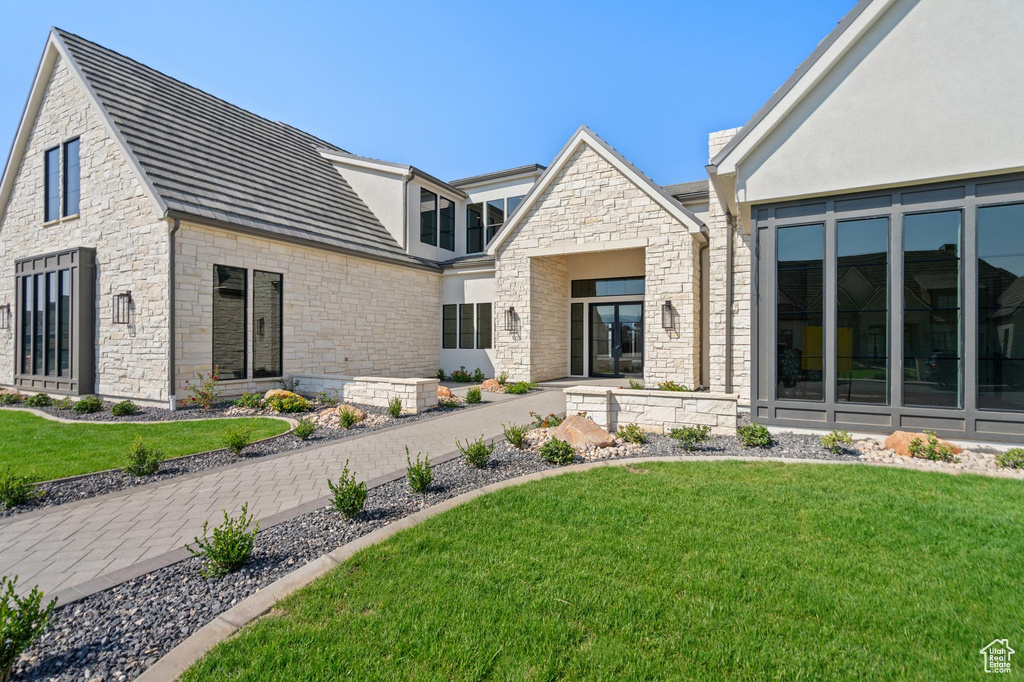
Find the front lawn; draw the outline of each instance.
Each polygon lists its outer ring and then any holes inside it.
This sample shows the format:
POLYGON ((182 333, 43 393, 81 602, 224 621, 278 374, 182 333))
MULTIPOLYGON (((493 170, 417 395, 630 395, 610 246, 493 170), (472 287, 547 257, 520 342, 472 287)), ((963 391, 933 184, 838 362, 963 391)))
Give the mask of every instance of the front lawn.
MULTIPOLYGON (((141 434, 145 443, 171 457, 203 452, 223 447, 221 440, 225 430, 239 422, 253 420, 187 420, 153 423, 84 423, 68 424, 56 422, 25 412, 0 410, 0 472, 9 469, 17 474, 39 476, 46 480, 120 467, 134 438, 141 434)), ((287 431, 289 427, 286 421, 260 418, 253 422, 252 439, 256 440, 273 436, 287 431)))
POLYGON ((325 577, 280 603, 275 611, 216 648, 185 676, 185 680, 472 679, 963 679, 982 673, 980 649, 997 637, 1024 644, 1024 576, 1020 568, 1024 550, 1024 487, 1017 481, 857 466, 693 462, 631 465, 560 476, 488 495, 363 551, 325 577))

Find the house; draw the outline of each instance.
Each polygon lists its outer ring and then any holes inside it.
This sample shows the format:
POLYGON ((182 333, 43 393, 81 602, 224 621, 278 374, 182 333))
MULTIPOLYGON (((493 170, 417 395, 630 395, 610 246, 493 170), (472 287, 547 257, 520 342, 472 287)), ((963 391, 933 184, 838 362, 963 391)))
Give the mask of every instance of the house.
POLYGON ((708 178, 661 187, 584 125, 550 161, 446 182, 412 165, 357 155, 281 123, 270 122, 70 33, 51 32, 0 189, 0 272, 0 311, 8 311, 0 345, 0 385, 78 395, 93 393, 168 405, 181 398, 185 379, 216 366, 228 391, 259 390, 295 378, 317 387, 367 376, 411 382, 462 366, 521 380, 637 376, 649 386, 668 380, 706 391, 676 395, 591 387, 569 396, 570 408, 595 409, 608 426, 630 419, 666 426, 695 421, 725 428, 745 409, 762 424, 875 431, 931 428, 943 435, 1013 441, 1024 435, 1024 345, 1016 334, 1024 272, 1024 47, 1013 31, 1024 19, 1024 8, 1009 0, 861 0, 745 127, 709 134, 708 178))

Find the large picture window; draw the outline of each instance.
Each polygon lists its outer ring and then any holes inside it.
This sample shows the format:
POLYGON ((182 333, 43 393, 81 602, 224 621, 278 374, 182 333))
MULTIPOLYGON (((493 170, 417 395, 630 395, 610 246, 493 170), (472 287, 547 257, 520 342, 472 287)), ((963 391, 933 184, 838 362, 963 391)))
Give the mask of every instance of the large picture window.
POLYGON ((431 191, 421 188, 420 193, 420 241, 425 244, 436 246, 438 233, 437 230, 437 195, 431 191))
POLYGON ((213 313, 213 348, 212 359, 221 379, 242 379, 247 377, 246 301, 247 297, 247 271, 242 268, 214 265, 213 313))
POLYGON ((253 376, 257 378, 280 377, 283 373, 283 278, 281 274, 257 271, 253 271, 253 376))
POLYGON ((978 325, 977 350, 978 372, 978 406, 982 409, 1010 411, 1024 411, 1024 203, 979 208, 977 217, 978 279, 978 325))
POLYGON ((779 228, 777 235, 777 399, 824 400, 823 364, 824 274, 824 226, 820 224, 779 228))

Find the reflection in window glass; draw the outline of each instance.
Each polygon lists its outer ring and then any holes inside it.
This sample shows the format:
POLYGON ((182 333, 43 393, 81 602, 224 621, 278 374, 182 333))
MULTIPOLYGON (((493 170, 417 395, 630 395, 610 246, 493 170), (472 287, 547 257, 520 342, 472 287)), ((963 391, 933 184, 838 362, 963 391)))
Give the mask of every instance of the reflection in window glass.
POLYGON ((57 331, 57 271, 51 271, 46 274, 47 284, 46 327, 46 355, 45 374, 52 375, 57 373, 56 360, 58 338, 57 331))
POLYGON ((22 340, 21 372, 25 374, 31 373, 32 344, 33 332, 32 318, 34 297, 33 292, 33 278, 25 275, 22 279, 22 302, 20 313, 22 340))
POLYGON ((571 357, 570 373, 573 375, 582 375, 584 371, 584 303, 571 303, 570 347, 571 357))
POLYGON ((439 216, 439 243, 440 247, 450 251, 455 251, 455 205, 453 201, 444 197, 440 197, 439 202, 440 207, 439 216))
POLYGON ((490 242, 503 224, 505 216, 504 209, 504 199, 491 200, 487 202, 487 242, 490 242))
POLYGON ((60 296, 59 300, 60 310, 59 316, 60 320, 60 352, 59 375, 64 376, 69 376, 70 366, 70 346, 71 332, 70 328, 71 314, 71 270, 60 270, 60 296))
POLYGON ((474 323, 474 308, 473 304, 459 304, 459 310, 460 320, 459 349, 473 349, 475 340, 474 323))
POLYGON ((258 271, 253 271, 253 359, 254 369, 253 376, 259 378, 282 376, 282 334, 283 280, 281 274, 258 271))
POLYGON ((888 314, 888 218, 877 218, 864 220, 839 221, 837 225, 837 328, 836 399, 840 402, 886 404, 888 395, 888 314))
POLYGON ((961 214, 958 210, 904 216, 904 330, 904 382, 903 401, 905 405, 938 407, 960 407, 961 374, 961 251, 961 214))
POLYGON ((467 253, 478 253, 484 251, 484 242, 483 205, 479 203, 467 205, 467 253))
POLYGON ((510 216, 513 214, 524 198, 525 195, 518 196, 510 197, 507 200, 507 215, 510 216))
POLYGON ((64 203, 63 216, 71 216, 79 213, 80 195, 80 155, 79 150, 80 142, 77 138, 64 144, 64 203))
POLYGON ((60 148, 58 147, 45 152, 45 183, 44 206, 44 221, 52 221, 60 219, 60 148))
POLYGON ((777 235, 777 399, 824 400, 823 363, 823 323, 824 315, 823 224, 778 228, 777 235))
POLYGON ((247 274, 245 269, 216 265, 214 269, 213 313, 213 364, 218 369, 221 380, 246 378, 246 300, 247 274))
POLYGON ((590 279, 582 280, 572 280, 571 285, 571 296, 576 298, 585 297, 638 295, 645 294, 645 277, 632 277, 630 278, 590 279))
POLYGON ((437 195, 431 191, 421 188, 420 224, 421 234, 420 238, 421 242, 433 246, 437 246, 437 195))
POLYGON ((457 348, 458 332, 458 318, 457 305, 453 304, 447 304, 442 306, 442 347, 446 349, 453 349, 457 348))
POLYGON ((492 303, 480 303, 476 304, 477 338, 477 349, 490 349, 492 346, 492 303))
POLYGON ((978 214, 978 404, 981 409, 1024 411, 1024 204, 979 208, 978 214))

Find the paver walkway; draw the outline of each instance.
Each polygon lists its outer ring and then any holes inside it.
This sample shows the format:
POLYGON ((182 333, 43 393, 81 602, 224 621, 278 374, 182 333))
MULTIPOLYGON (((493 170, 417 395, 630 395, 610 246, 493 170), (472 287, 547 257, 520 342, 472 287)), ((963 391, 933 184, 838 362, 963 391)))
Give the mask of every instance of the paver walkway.
POLYGON ((46 593, 98 582, 105 576, 179 549, 201 531, 204 521, 220 522, 222 508, 234 515, 246 501, 256 519, 266 519, 327 495, 326 479, 338 477, 346 461, 359 479, 368 480, 406 468, 405 447, 439 457, 455 450, 455 440, 483 436, 487 439, 502 435, 502 423, 528 421, 530 411, 544 413, 564 411, 564 394, 558 390, 534 392, 523 397, 488 396, 489 404, 459 413, 435 418, 242 464, 231 468, 181 478, 46 509, 22 519, 14 517, 0 521, 0 575, 19 575, 19 589, 38 584, 46 593))

